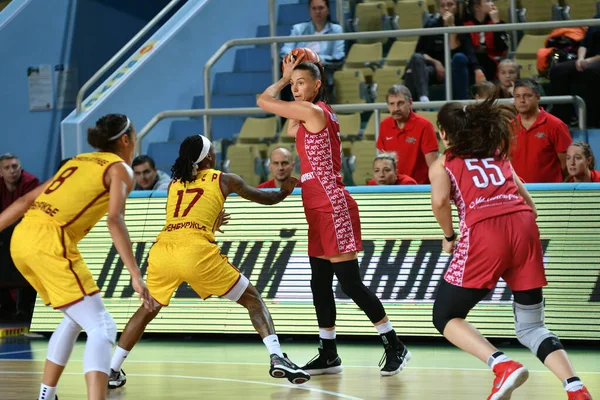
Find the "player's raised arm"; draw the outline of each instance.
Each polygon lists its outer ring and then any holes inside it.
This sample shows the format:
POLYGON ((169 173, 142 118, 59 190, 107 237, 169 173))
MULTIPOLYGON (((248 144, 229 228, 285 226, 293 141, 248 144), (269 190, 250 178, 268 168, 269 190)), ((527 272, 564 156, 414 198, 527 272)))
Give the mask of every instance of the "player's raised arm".
POLYGON ((33 190, 24 195, 15 201, 0 214, 0 232, 20 219, 46 187, 49 181, 47 181, 33 190))
POLYGON ((146 286, 143 281, 140 270, 133 254, 131 240, 124 220, 125 206, 126 198, 133 188, 134 182, 133 174, 131 169, 123 163, 117 163, 109 169, 107 180, 109 188, 109 205, 107 217, 107 225, 116 248, 124 264, 127 268, 131 276, 133 289, 137 292, 144 301, 144 305, 150 312, 154 308, 152 299, 146 286))
POLYGON ((230 173, 223 173, 221 183, 224 194, 227 195, 231 193, 235 193, 244 198, 259 204, 270 205, 276 204, 284 200, 292 192, 295 187, 297 182, 296 178, 290 177, 281 183, 282 185, 279 191, 264 191, 255 188, 249 185, 238 175, 230 173))

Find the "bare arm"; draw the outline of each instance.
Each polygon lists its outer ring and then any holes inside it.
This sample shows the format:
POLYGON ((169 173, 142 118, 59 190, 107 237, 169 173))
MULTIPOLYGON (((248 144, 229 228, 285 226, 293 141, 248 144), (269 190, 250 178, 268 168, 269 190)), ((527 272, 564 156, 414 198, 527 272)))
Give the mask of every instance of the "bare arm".
POLYGON ((443 232, 444 236, 450 237, 454 234, 451 205, 450 201, 451 185, 449 177, 444 167, 444 163, 445 157, 443 156, 432 164, 429 170, 429 176, 431 184, 431 201, 433 213, 443 232))
POLYGON ((288 122, 287 131, 287 135, 291 137, 296 137, 298 129, 300 125, 300 121, 299 120, 289 119, 288 122))
POLYGON ((438 157, 438 153, 436 152, 430 152, 425 154, 425 159, 428 167, 430 167, 435 161, 438 157))
POLYGON ((222 173, 221 183, 224 194, 227 195, 231 193, 235 193, 245 199, 259 204, 268 205, 276 204, 284 200, 292 191, 297 181, 295 178, 288 178, 288 180, 293 180, 293 185, 291 188, 284 188, 286 180, 279 191, 264 191, 253 187, 249 185, 238 175, 230 173, 222 173))
POLYGON ((537 219, 538 214, 535 202, 534 201, 529 193, 513 169, 513 178, 517 186, 519 195, 521 195, 525 201, 527 205, 529 205, 532 209, 537 219))
POLYGON ((144 307, 149 311, 154 310, 154 303, 142 278, 141 273, 136 260, 133 254, 132 245, 128 231, 124 221, 125 206, 126 198, 131 191, 134 185, 133 171, 123 163, 118 163, 110 167, 108 173, 107 182, 109 189, 109 205, 107 217, 107 225, 114 244, 123 262, 131 276, 133 289, 137 292, 144 301, 144 307))
POLYGON ((0 231, 2 231, 19 220, 25 213, 33 203, 35 200, 42 192, 50 181, 48 181, 14 201, 13 203, 0 214, 0 231))

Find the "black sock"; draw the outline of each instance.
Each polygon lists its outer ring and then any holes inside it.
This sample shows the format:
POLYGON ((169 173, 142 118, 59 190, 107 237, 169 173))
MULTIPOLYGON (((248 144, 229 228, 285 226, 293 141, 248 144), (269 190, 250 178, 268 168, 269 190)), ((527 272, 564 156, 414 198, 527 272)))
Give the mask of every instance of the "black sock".
POLYGON ((386 348, 390 346, 394 348, 398 347, 400 342, 395 331, 396 330, 392 330, 383 334, 380 334, 382 340, 384 345, 386 348))
POLYGON ((326 339, 320 338, 320 349, 321 347, 324 351, 331 352, 337 354, 337 350, 336 341, 335 339, 326 339))

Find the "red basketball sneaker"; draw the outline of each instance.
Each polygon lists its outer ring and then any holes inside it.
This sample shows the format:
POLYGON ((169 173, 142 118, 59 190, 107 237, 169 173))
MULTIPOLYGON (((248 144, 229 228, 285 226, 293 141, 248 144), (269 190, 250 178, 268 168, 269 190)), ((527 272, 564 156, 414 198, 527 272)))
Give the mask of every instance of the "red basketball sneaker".
POLYGON ((514 361, 507 361, 497 364, 493 369, 495 376, 491 394, 487 400, 510 400, 513 391, 524 383, 528 379, 529 371, 521 364, 514 361))
POLYGON ((585 387, 583 387, 583 388, 577 391, 572 392, 572 391, 567 392, 568 396, 568 400, 592 400, 592 396, 591 395, 585 387))

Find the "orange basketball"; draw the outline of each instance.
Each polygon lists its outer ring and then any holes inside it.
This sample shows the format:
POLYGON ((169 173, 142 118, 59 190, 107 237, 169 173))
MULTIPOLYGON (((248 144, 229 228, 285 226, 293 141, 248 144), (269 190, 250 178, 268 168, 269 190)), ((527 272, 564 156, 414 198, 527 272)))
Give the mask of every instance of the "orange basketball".
POLYGON ((295 48, 289 53, 285 56, 284 60, 288 60, 291 56, 293 61, 294 60, 298 59, 302 62, 311 62, 317 64, 321 63, 320 59, 317 53, 312 50, 308 48, 295 48))

